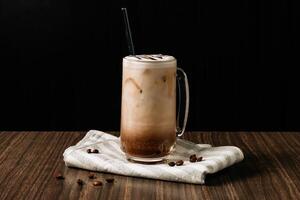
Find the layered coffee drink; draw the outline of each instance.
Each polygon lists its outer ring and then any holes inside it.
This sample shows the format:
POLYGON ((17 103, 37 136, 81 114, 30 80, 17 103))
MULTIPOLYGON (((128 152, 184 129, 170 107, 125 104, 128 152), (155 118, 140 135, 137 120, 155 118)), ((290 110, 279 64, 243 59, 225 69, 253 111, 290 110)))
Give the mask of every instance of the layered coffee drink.
POLYGON ((176 60, 173 56, 159 55, 144 55, 128 56, 123 59, 123 68, 121 124, 121 147, 128 157, 137 160, 161 158, 169 154, 175 144, 176 138, 176 72, 177 68, 176 60))

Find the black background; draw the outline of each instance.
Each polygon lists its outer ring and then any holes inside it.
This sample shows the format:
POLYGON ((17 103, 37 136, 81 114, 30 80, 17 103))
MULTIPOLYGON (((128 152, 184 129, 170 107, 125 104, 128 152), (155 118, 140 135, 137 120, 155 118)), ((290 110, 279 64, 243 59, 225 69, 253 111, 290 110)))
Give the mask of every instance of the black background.
POLYGON ((127 6, 137 53, 158 53, 174 55, 178 60, 178 65, 187 72, 190 83, 191 100, 188 130, 300 130, 299 115, 299 76, 297 72, 299 65, 297 50, 299 46, 299 12, 295 1, 255 1, 251 0, 231 1, 182 1, 178 2, 169 0, 151 1, 103 1, 37 0, 28 1, 14 0, 1 0, 0 15, 0 47, 1 51, 0 90, 0 130, 86 130, 90 129, 111 130, 119 130, 121 93, 121 59, 128 54, 124 32, 123 20, 120 7, 127 6))

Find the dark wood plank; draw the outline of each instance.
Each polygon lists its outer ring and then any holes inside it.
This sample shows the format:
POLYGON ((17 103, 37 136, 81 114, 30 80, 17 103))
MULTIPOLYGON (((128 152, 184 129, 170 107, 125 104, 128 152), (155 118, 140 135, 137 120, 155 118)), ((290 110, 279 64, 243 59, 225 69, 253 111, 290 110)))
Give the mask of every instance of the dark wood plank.
MULTIPOLYGON (((0 199, 118 199, 269 199, 295 199, 300 197, 299 187, 300 183, 300 133, 290 133, 233 132, 196 132, 184 134, 184 138, 198 143, 209 143, 216 146, 223 145, 237 145, 245 152, 245 160, 240 163, 207 177, 205 185, 196 185, 129 177, 103 173, 95 173, 97 180, 103 181, 103 186, 97 187, 92 185, 93 180, 88 178, 89 171, 65 167, 62 157, 64 149, 80 140, 86 134, 82 132, 0 132, 0 199), (57 180, 53 177, 58 171, 65 176, 65 180, 57 180), (105 183, 105 179, 112 177, 116 180, 113 184, 105 183), (84 185, 80 186, 76 182, 79 178, 84 181, 84 185)), ((119 135, 116 132, 112 134, 119 135)))

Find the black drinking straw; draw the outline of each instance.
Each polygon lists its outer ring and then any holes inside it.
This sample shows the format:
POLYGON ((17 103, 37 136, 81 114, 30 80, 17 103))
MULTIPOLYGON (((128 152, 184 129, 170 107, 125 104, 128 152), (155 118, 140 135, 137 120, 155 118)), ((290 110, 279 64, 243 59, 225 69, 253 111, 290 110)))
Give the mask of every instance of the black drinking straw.
POLYGON ((123 15, 124 19, 125 27, 126 30, 125 30, 127 41, 129 53, 132 55, 135 55, 135 53, 132 37, 129 21, 128 17, 127 10, 126 8, 121 8, 123 15))

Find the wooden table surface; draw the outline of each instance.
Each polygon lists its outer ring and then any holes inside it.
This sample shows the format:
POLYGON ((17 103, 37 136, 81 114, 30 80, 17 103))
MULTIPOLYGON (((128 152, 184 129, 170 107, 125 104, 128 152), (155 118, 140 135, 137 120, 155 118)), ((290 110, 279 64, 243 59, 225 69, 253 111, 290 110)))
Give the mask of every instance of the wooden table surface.
POLYGON ((155 180, 122 176, 104 173, 96 173, 97 179, 104 182, 103 186, 97 187, 93 186, 91 181, 88 177, 89 171, 65 167, 62 156, 63 152, 67 147, 76 143, 86 134, 82 132, 0 132, 0 199, 49 199, 53 200, 60 199, 131 199, 135 200, 144 199, 166 199, 170 200, 179 199, 293 199, 300 199, 300 133, 263 132, 190 132, 185 134, 184 138, 197 143, 209 143, 215 146, 224 145, 236 145, 244 151, 245 160, 237 164, 212 175, 206 176, 206 185, 197 185, 155 180), (57 180, 54 175, 60 172, 64 176, 65 180, 57 180), (116 181, 112 184, 105 183, 104 179, 113 177, 116 181), (76 183, 78 178, 82 179, 85 183, 82 187, 76 183))

